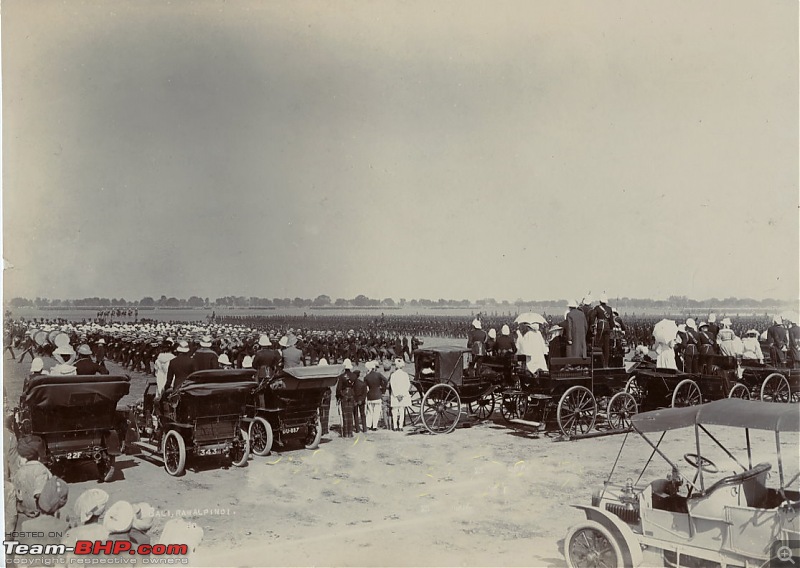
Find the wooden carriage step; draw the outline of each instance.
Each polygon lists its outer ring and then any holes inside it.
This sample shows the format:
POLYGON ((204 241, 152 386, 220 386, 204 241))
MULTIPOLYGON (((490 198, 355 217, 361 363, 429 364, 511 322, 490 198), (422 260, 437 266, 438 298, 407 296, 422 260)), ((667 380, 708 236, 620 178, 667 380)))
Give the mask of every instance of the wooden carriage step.
POLYGON ((532 421, 519 418, 514 418, 510 420, 510 422, 537 428, 543 427, 543 423, 532 421))

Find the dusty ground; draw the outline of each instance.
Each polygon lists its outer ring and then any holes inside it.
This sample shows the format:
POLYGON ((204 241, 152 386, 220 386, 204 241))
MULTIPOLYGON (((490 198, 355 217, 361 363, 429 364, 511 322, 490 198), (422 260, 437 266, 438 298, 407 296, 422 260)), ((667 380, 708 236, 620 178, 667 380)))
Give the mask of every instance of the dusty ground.
MULTIPOLYGON (((119 458, 117 480, 103 487, 114 500, 147 501, 160 511, 153 534, 170 518, 182 515, 203 527, 206 536, 191 564, 213 566, 245 565, 274 566, 306 565, 393 566, 564 566, 561 544, 568 527, 584 517, 572 504, 589 504, 592 490, 601 487, 620 448, 622 435, 566 443, 506 426, 496 411, 492 421, 439 436, 381 431, 346 440, 331 431, 317 451, 298 449, 276 452, 265 458, 253 457, 245 468, 221 469, 216 461, 200 462, 182 478, 169 477, 161 465, 133 455, 119 458)), ((627 445, 614 479, 635 478, 651 453, 642 441, 627 445)), ((7 356, 4 362, 7 396, 12 405, 18 398, 21 380, 29 365, 14 364, 7 356)), ((667 435, 666 453, 676 459, 694 448, 693 430, 684 430, 667 435)), ((754 434, 755 461, 767 460, 776 467, 774 438, 765 432, 754 434)), ((97 486, 92 471, 76 472, 70 481, 70 506, 83 490, 97 486)), ((796 474, 799 460, 797 435, 783 439, 784 459, 792 475, 796 474)), ((744 436, 738 431, 721 431, 719 436, 735 454, 744 455, 744 436)), ((136 401, 145 386, 145 376, 133 374, 131 395, 122 402, 136 401)), ((657 456, 643 479, 665 476, 669 468, 657 456)), ((726 469, 732 468, 722 452, 708 444, 707 456, 726 469)), ((336 425, 339 416, 334 412, 330 420, 336 425)))

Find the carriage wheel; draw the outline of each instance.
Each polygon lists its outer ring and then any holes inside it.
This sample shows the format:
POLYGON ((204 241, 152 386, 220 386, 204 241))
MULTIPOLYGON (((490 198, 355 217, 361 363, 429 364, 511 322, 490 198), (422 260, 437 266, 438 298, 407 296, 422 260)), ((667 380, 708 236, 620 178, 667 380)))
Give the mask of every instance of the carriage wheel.
POLYGON ((747 400, 751 398, 749 389, 742 383, 738 383, 732 387, 728 395, 728 398, 737 398, 747 400))
POLYGON ((623 568, 623 558, 619 545, 614 537, 604 526, 597 522, 587 520, 569 529, 564 541, 565 557, 567 564, 570 568, 623 568))
POLYGON ((318 415, 313 425, 309 427, 306 438, 304 443, 306 449, 312 450, 317 449, 320 443, 322 434, 322 428, 321 421, 318 415))
POLYGON ((460 398, 455 388, 447 384, 437 384, 427 391, 423 397, 421 407, 421 415, 422 423, 429 432, 436 434, 451 432, 456 426, 460 416, 461 404, 460 398))
POLYGON ((673 393, 671 406, 674 408, 679 407, 687 407, 702 404, 702 395, 697 383, 690 379, 685 379, 679 382, 673 393))
POLYGON ((181 435, 175 430, 169 430, 164 438, 163 445, 163 458, 166 471, 173 476, 179 476, 185 473, 186 457, 187 457, 185 443, 181 435))
POLYGON ((572 386, 562 396, 558 404, 557 413, 557 422, 561 431, 565 436, 572 437, 579 434, 585 434, 593 428, 596 420, 597 410, 597 404, 594 396, 588 388, 581 386, 572 386))
POLYGON ((762 401, 775 402, 789 402, 792 400, 790 387, 787 379, 781 373, 771 373, 763 382, 760 393, 760 398, 762 401))
POLYGON ((274 440, 272 427, 268 421, 262 417, 255 417, 251 423, 249 429, 249 435, 251 451, 257 456, 261 457, 269 455, 274 440))
POLYGON ((479 420, 486 420, 491 416, 495 408, 496 402, 494 393, 488 393, 490 394, 483 395, 476 401, 469 403, 468 408, 471 413, 476 415, 479 420))
POLYGON ((627 392, 619 392, 614 395, 608 403, 607 412, 607 422, 612 429, 619 430, 631 427, 631 417, 638 412, 638 405, 633 395, 627 392))
POLYGON ((644 398, 644 391, 638 382, 636 375, 629 377, 625 387, 625 392, 631 394, 634 398, 637 404, 637 405, 641 405, 644 398))
POLYGON ((500 406, 500 413, 504 420, 509 421, 518 418, 523 418, 527 412, 527 396, 520 394, 504 394, 500 406))
POLYGON ((405 407, 405 417, 407 422, 414 426, 415 426, 419 423, 421 415, 421 400, 420 391, 416 385, 412 384, 409 390, 410 396, 410 406, 405 407))

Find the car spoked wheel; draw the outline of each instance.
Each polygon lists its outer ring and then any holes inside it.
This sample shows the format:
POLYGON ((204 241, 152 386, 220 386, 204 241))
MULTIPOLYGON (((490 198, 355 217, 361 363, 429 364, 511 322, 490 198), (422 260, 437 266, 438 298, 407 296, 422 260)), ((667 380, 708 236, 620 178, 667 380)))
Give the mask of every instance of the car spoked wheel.
POLYGON ((305 448, 310 450, 317 449, 320 443, 322 434, 322 427, 320 418, 318 416, 313 424, 308 427, 308 431, 304 443, 305 448))
POLYGON ((231 463, 237 467, 242 467, 247 464, 250 449, 249 446, 249 438, 246 432, 242 429, 238 429, 236 437, 234 438, 230 452, 231 463))
POLYGON ((788 381, 781 373, 772 373, 763 382, 760 393, 761 401, 788 403, 792 401, 791 390, 788 381))
POLYGON ((181 435, 176 430, 171 430, 164 436, 163 447, 163 458, 166 471, 173 476, 180 476, 185 472, 186 460, 186 450, 185 443, 181 435))
POLYGON ((559 402, 557 412, 557 422, 562 434, 569 437, 584 434, 593 428, 596 420, 597 410, 597 403, 592 393, 588 388, 581 386, 573 386, 563 394, 559 402))
POLYGON ((570 568, 622 568, 623 564, 621 551, 615 539, 605 527, 595 521, 586 521, 570 529, 565 539, 566 557, 567 563, 570 568))
POLYGON ((252 420, 249 429, 250 448, 254 455, 262 457, 266 456, 270 453, 274 440, 272 427, 268 421, 261 417, 257 417, 252 420))

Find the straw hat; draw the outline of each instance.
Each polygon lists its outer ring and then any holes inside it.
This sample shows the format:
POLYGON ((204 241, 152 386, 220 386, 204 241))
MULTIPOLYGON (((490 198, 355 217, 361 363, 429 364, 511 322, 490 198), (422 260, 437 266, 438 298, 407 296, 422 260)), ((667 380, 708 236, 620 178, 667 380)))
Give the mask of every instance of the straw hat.
POLYGON ((189 352, 189 346, 187 342, 182 340, 178 344, 178 348, 177 346, 176 351, 183 353, 185 353, 189 352))

